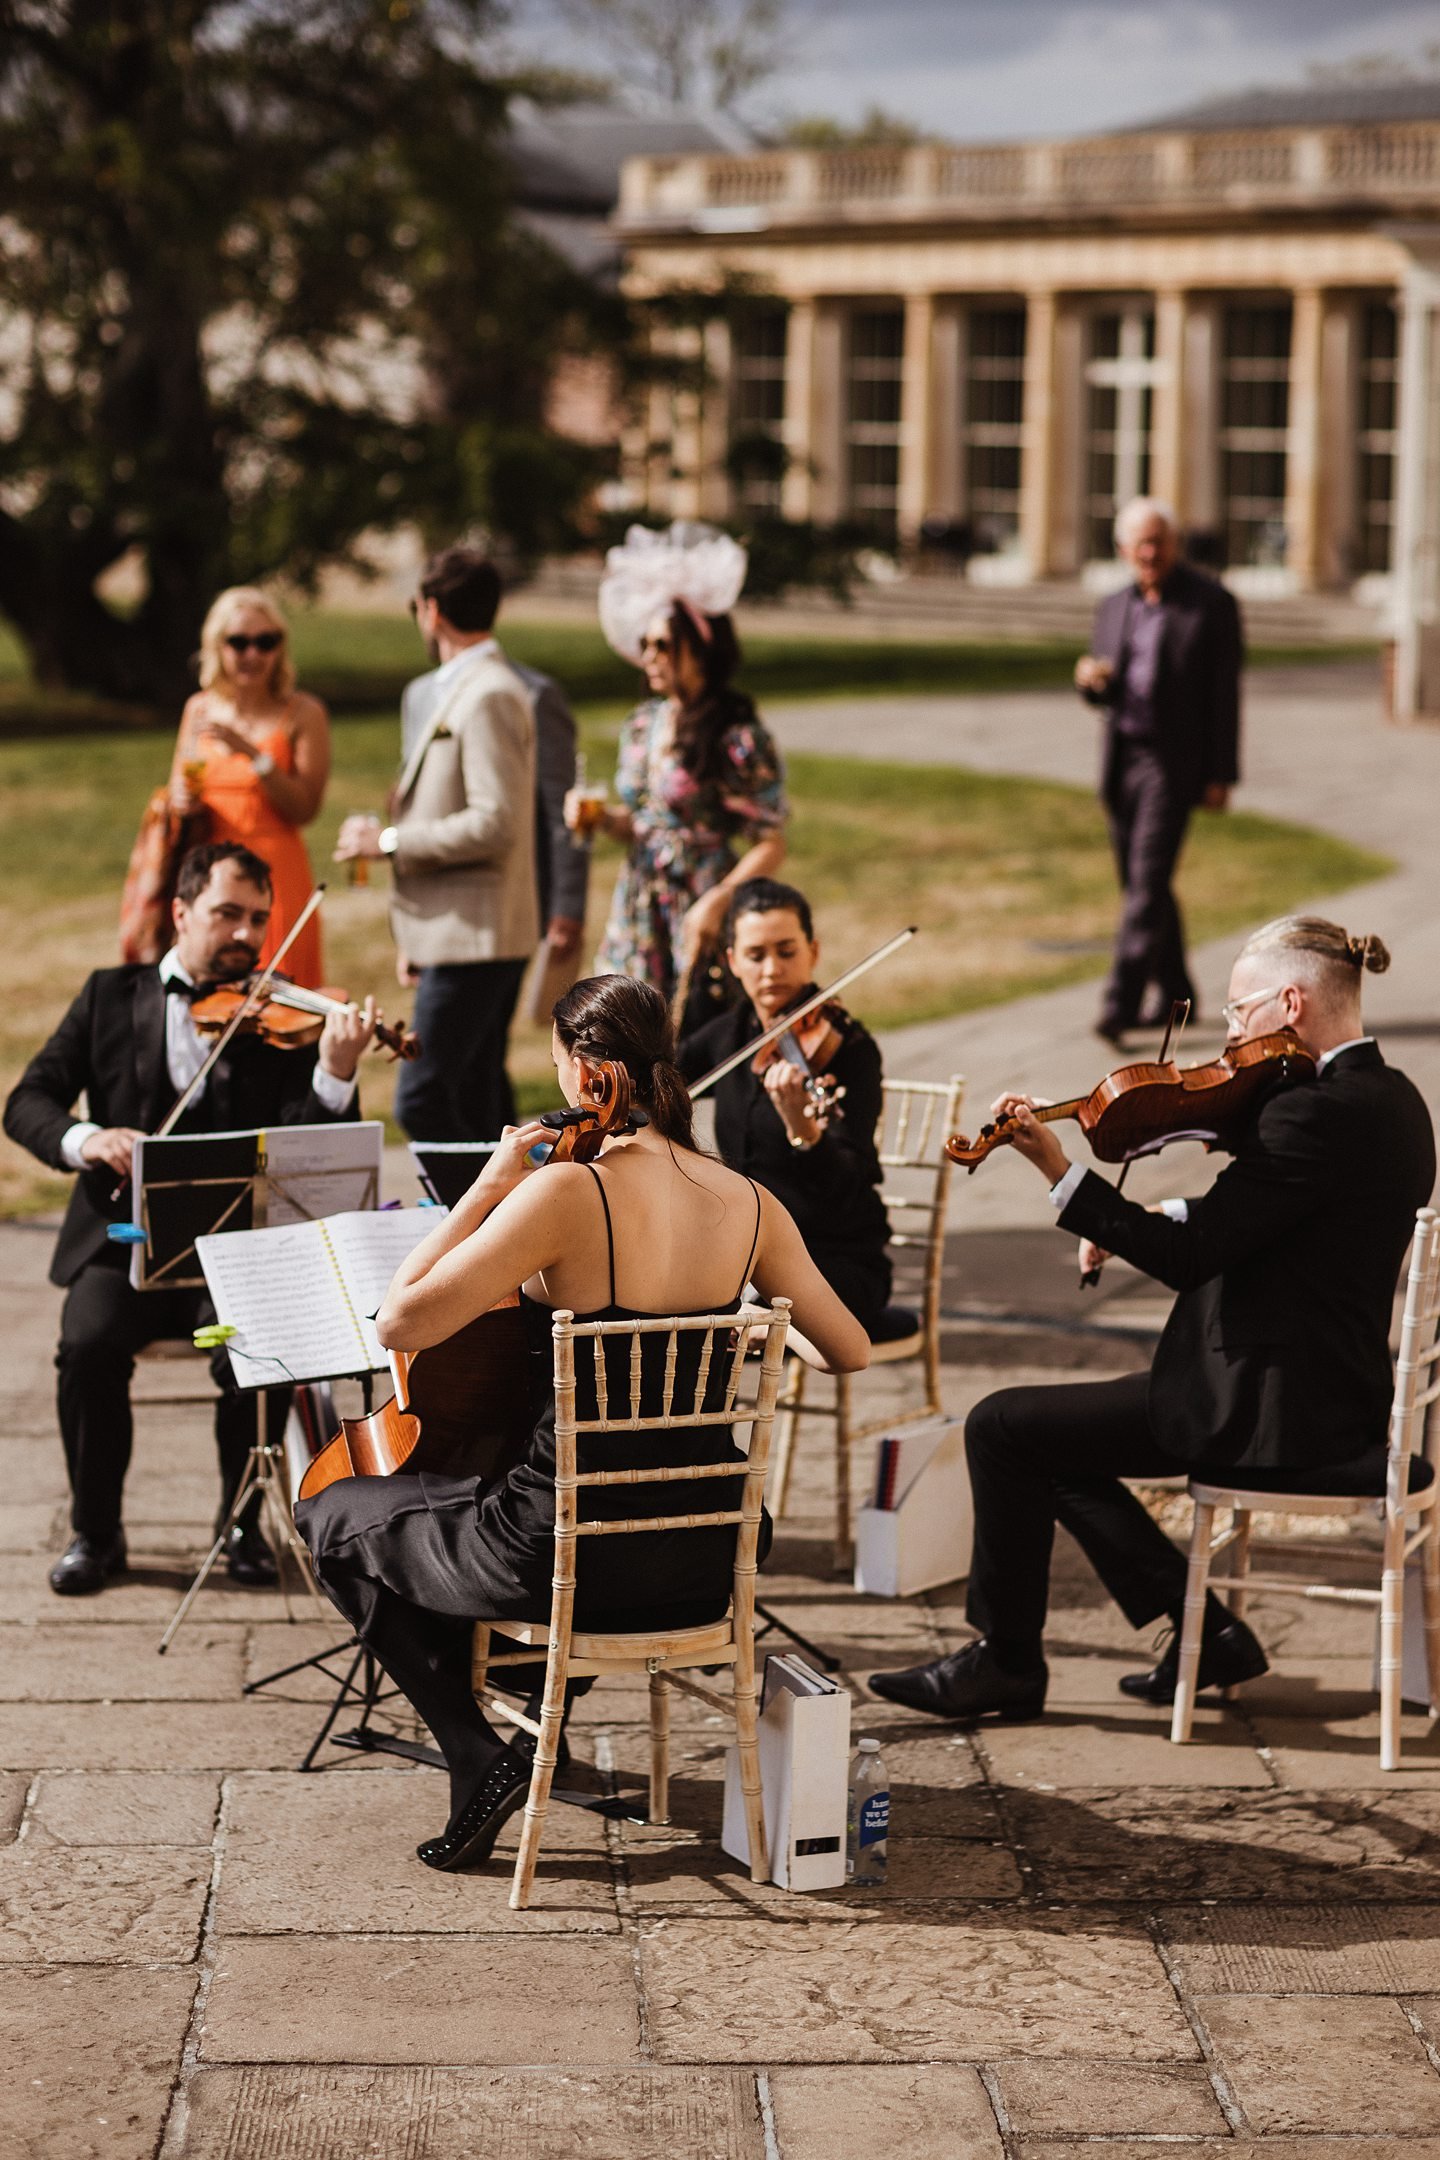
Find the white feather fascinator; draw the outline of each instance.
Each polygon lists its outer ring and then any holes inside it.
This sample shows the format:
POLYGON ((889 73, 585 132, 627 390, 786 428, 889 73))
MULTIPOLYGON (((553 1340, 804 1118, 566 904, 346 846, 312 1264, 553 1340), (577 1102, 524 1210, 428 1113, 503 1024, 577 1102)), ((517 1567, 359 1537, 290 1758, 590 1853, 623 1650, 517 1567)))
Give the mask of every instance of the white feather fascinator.
POLYGON ((668 612, 679 602, 706 636, 706 618, 730 613, 742 593, 748 565, 747 551, 734 539, 705 524, 679 520, 662 533, 632 525, 623 544, 609 549, 598 598, 600 625, 607 642, 621 656, 638 665, 644 631, 658 612, 668 612))

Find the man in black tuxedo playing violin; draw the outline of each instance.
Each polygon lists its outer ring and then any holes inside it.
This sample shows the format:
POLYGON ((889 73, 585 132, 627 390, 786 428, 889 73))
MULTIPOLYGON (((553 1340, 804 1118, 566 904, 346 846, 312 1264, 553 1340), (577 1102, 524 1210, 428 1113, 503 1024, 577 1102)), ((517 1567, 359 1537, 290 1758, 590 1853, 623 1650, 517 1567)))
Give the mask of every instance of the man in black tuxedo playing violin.
MULTIPOLYGON (((1054 1524, 1067 1528, 1136 1629, 1168 1614, 1177 1638, 1155 1669, 1121 1679, 1122 1691, 1155 1704, 1173 1700, 1187 1563, 1122 1480, 1245 1468, 1245 1484, 1270 1491, 1383 1493, 1391 1372, 1388 1339, 1396 1277, 1436 1172, 1430 1112, 1413 1084, 1386 1063, 1361 1023, 1361 973, 1389 966, 1384 946, 1314 917, 1288 917, 1257 931, 1235 962, 1226 1012, 1232 1043, 1290 1026, 1317 1058, 1315 1074, 1269 1094, 1227 1140, 1234 1156, 1204 1198, 1148 1212, 1069 1159, 1028 1096, 1004 1095, 995 1108, 1014 1117, 1016 1148, 1044 1176, 1062 1228, 1079 1234, 1082 1270, 1113 1251, 1179 1293, 1149 1372, 1112 1380, 1008 1389, 984 1399, 967 1420, 966 1441, 975 1505, 975 1539, 966 1613, 979 1639, 929 1665, 871 1676, 871 1690, 887 1699, 962 1722, 1033 1717, 1043 1709, 1048 1678, 1042 1645, 1054 1524)), ((1259 1676, 1267 1662, 1255 1636, 1211 1595, 1206 1612, 1198 1685, 1217 1689, 1259 1676)))
MULTIPOLYGON (((882 1107, 880 1050, 861 1023, 846 1014, 817 1088, 785 1054, 775 1054, 758 1074, 748 1058, 715 1086, 717 1146, 726 1163, 770 1189, 789 1210, 818 1269, 874 1340, 882 1327, 892 1280, 876 1133, 882 1107)), ((727 963, 744 995, 739 1003, 682 1039, 677 1062, 685 1078, 693 1083, 815 992, 819 950, 808 900, 794 886, 759 877, 737 888, 727 917, 727 963)))
MULTIPOLYGON (((33 1058, 4 1106, 4 1131, 49 1167, 78 1173, 49 1273, 67 1291, 58 1352, 58 1413, 72 1492, 72 1542, 50 1573, 51 1588, 61 1595, 91 1594, 127 1565, 120 1502, 133 1439, 128 1387, 136 1352, 153 1339, 187 1336, 213 1314, 202 1290, 136 1291, 129 1282, 127 1247, 108 1240, 109 1224, 129 1219, 131 1158, 136 1141, 157 1127, 210 1054, 190 1016, 190 1003, 205 987, 246 977, 255 966, 271 912, 271 877, 263 860, 237 844, 194 848, 181 866, 174 910, 176 942, 158 966, 124 966, 93 972, 53 1036, 33 1058), (89 1116, 77 1120, 74 1106, 83 1089, 89 1116)), ((333 1121, 355 1116, 355 1067, 375 1028, 370 1001, 328 1015, 317 1051, 278 1050, 247 1034, 233 1039, 175 1129, 184 1134, 333 1121)), ((223 1348, 211 1363, 222 1392, 215 1412, 224 1516, 243 1476, 254 1428, 254 1406, 237 1393, 223 1348)), ((274 1564, 249 1508, 228 1543, 228 1572, 242 1583, 273 1579, 274 1564)), ((283 1422, 288 1395, 273 1390, 269 1414, 283 1422)))

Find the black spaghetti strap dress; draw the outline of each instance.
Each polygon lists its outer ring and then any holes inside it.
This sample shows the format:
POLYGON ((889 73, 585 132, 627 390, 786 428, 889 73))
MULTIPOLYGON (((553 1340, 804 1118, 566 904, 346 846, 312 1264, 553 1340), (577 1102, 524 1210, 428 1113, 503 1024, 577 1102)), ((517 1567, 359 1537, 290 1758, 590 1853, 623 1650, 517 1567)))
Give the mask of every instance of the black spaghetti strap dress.
MULTIPOLYGON (((534 1429, 521 1461, 497 1481, 409 1472, 343 1480, 295 1507, 296 1526, 312 1552, 317 1578, 363 1639, 368 1635, 380 1586, 428 1612, 462 1620, 543 1617, 549 1611, 553 1570, 555 1453, 551 1309, 522 1297, 534 1429)), ((649 1531, 614 1539, 578 1540, 575 1626, 666 1629, 703 1624, 723 1616, 731 1596, 736 1528, 722 1525, 697 1530, 649 1531)), ((579 1470, 674 1467, 733 1458, 742 1473, 747 1459, 726 1427, 676 1424, 662 1431, 578 1437, 579 1470)), ((682 1515, 739 1508, 743 1485, 738 1477, 581 1491, 580 1520, 634 1513, 682 1515)), ((641 1339, 641 1415, 658 1415, 663 1405, 666 1334, 641 1339)), ((671 1413, 680 1419, 694 1406, 702 1336, 680 1337, 671 1413)), ((712 1337, 711 1363, 700 1410, 722 1409, 732 1362, 729 1331, 712 1337)), ((610 1303, 576 1321, 618 1321, 653 1317, 616 1302, 613 1228, 603 1182, 588 1164, 604 1207, 609 1253, 610 1303)), ((604 1339, 609 1400, 629 1400, 630 1340, 604 1339)), ((593 1370, 587 1345, 577 1355, 576 1410, 581 1421, 598 1415, 593 1370)), ((738 1309, 758 1243, 761 1202, 752 1182, 757 1214, 751 1252, 734 1298, 717 1310, 738 1309)), ((770 1548, 769 1515, 761 1523, 760 1556, 770 1548)))

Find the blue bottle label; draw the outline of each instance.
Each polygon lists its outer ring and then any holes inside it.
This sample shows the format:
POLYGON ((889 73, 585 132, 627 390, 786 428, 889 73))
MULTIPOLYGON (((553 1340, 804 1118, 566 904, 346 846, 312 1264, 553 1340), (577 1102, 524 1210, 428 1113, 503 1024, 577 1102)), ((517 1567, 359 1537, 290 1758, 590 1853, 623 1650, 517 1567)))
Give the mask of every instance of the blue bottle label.
POLYGON ((890 1797, 888 1791, 868 1795, 860 1808, 858 1822, 858 1843, 862 1847, 882 1842, 887 1839, 890 1797))

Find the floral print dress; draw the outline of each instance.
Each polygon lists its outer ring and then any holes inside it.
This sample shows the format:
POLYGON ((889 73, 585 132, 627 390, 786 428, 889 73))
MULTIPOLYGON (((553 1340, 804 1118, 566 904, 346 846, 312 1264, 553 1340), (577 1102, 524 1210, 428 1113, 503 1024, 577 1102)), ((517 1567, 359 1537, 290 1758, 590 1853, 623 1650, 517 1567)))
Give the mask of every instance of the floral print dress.
POLYGON ((605 936, 596 959, 597 972, 626 973, 652 982, 669 1001, 676 989, 681 921, 692 903, 728 875, 743 852, 783 827, 788 815, 780 756, 770 732, 753 713, 729 725, 722 735, 723 775, 719 781, 696 783, 681 765, 674 749, 674 713, 669 699, 657 698, 641 704, 626 722, 621 736, 615 791, 633 819, 634 836, 612 900, 605 936))

